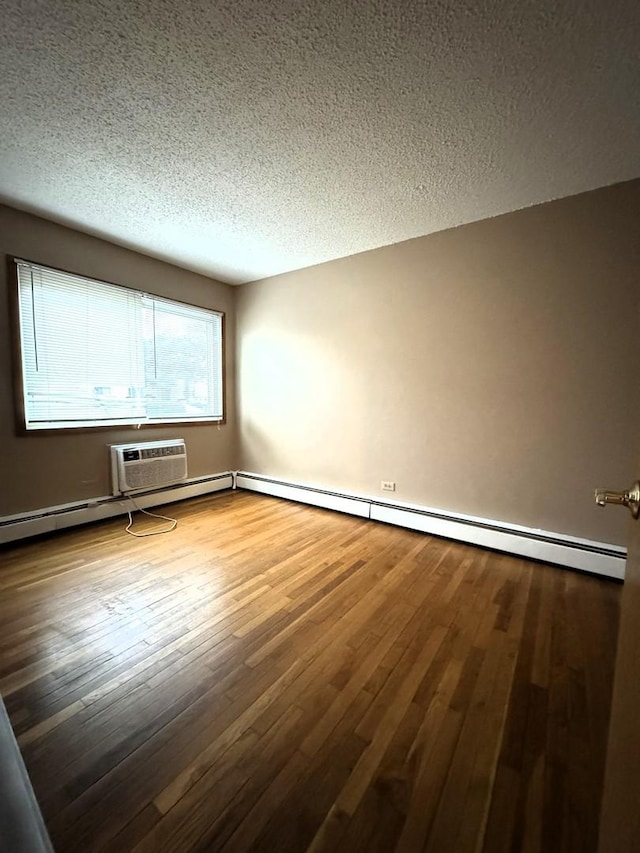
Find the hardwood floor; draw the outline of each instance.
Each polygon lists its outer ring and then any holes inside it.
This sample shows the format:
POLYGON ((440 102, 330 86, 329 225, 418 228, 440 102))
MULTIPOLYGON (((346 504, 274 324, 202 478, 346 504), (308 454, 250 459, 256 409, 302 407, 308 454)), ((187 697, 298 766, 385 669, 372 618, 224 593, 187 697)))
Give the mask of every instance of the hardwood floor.
POLYGON ((238 491, 171 506, 180 526, 169 535, 136 540, 124 534, 122 518, 0 551, 0 687, 56 851, 97 851, 431 851, 446 853, 518 851, 595 851, 621 588, 610 582, 372 522, 238 491))

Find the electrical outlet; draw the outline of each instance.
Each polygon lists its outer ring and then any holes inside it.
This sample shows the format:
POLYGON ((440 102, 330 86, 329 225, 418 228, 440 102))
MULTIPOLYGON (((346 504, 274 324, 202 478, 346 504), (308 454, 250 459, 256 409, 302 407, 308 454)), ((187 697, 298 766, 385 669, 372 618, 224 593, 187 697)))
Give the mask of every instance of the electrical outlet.
POLYGON ((381 489, 387 491, 395 491, 396 484, 392 481, 383 481, 385 480, 381 481, 381 489))

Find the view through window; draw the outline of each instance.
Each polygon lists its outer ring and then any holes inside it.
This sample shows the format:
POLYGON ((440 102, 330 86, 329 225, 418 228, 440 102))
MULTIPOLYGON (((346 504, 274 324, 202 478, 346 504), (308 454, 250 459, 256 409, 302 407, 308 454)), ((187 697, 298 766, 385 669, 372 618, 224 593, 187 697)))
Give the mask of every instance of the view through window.
POLYGON ((18 304, 23 401, 25 426, 29 430, 147 423, 223 420, 223 314, 216 312, 132 290, 17 260, 18 304))

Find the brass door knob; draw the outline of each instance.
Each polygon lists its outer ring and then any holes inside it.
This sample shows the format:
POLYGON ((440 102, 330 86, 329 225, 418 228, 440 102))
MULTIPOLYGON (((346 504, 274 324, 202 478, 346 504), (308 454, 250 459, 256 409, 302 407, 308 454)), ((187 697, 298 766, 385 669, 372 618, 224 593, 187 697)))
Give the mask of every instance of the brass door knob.
POLYGON ((630 489, 625 491, 616 491, 604 489, 595 489, 595 501, 598 505, 603 507, 608 504, 619 505, 628 507, 633 517, 636 519, 640 516, 640 481, 636 481, 630 489))

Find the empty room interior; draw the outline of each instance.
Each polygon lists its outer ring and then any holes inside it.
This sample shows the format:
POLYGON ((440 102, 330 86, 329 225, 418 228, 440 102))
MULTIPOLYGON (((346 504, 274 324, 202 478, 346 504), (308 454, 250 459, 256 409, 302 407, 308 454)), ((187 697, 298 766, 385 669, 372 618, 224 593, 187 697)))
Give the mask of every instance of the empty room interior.
POLYGON ((13 852, 426 851, 433 853, 629 853, 640 850, 640 737, 635 729, 640 687, 640 457, 637 346, 640 330, 640 7, 629 0, 560 4, 549 2, 260 2, 0 0, 0 571, 0 850, 13 852))

